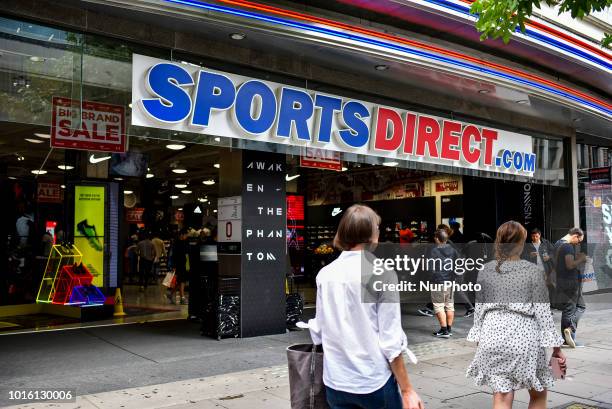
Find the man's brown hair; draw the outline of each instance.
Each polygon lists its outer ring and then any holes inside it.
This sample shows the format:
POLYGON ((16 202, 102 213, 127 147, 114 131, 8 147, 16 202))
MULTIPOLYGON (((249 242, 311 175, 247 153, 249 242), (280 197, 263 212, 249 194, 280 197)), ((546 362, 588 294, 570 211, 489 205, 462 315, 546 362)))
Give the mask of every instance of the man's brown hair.
POLYGON ((371 243, 372 239, 376 232, 381 221, 380 216, 372 209, 366 205, 356 204, 347 209, 341 219, 333 242, 334 247, 340 250, 349 250, 357 245, 371 243))

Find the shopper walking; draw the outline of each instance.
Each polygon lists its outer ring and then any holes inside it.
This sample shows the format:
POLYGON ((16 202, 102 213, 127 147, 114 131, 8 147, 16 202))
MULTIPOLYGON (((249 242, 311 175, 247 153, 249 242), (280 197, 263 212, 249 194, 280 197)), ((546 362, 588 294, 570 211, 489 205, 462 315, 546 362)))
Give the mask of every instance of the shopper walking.
POLYGON ((169 262, 170 268, 175 272, 176 282, 175 287, 171 289, 170 302, 175 305, 176 302, 176 292, 178 287, 180 298, 180 304, 186 304, 185 293, 185 284, 188 279, 189 267, 189 250, 188 233, 186 229, 179 230, 178 240, 174 241, 171 251, 171 256, 169 262))
POLYGON ((545 280, 549 293, 549 298, 552 304, 554 304, 556 279, 553 275, 554 270, 553 257, 555 253, 555 248, 549 241, 542 237, 541 231, 537 228, 533 228, 530 232, 530 241, 526 243, 521 258, 522 258, 538 266, 538 267, 543 273, 543 279, 545 280))
MULTIPOLYGON (((430 282, 440 286, 444 286, 448 283, 453 283, 455 279, 455 273, 451 270, 445 269, 443 265, 449 260, 453 261, 460 257, 458 253, 451 245, 447 244, 448 238, 447 232, 443 229, 437 229, 434 235, 435 246, 431 250, 428 257, 432 262, 435 268, 432 274, 430 282)), ((434 311, 440 325, 440 330, 432 334, 439 338, 449 338, 452 334, 452 326, 454 318, 454 311, 453 288, 442 288, 431 291, 431 295, 434 311)))
POLYGON ((414 409, 423 408, 423 403, 411 385, 402 355, 408 343, 401 325, 400 307, 398 302, 365 302, 362 298, 362 260, 364 260, 366 246, 378 243, 380 218, 371 208, 363 205, 354 205, 346 210, 340 222, 334 241, 334 246, 343 252, 336 260, 321 269, 316 278, 317 290, 316 317, 308 322, 313 343, 323 345, 324 357, 323 384, 325 384, 328 403, 332 409, 348 408, 363 409, 387 408, 392 409, 414 409))
POLYGON ((145 291, 148 285, 149 278, 152 273, 153 263, 156 257, 156 253, 155 248, 150 238, 150 233, 145 233, 141 241, 138 242, 137 247, 137 253, 139 257, 139 261, 138 265, 139 271, 139 282, 141 291, 145 291))
POLYGON ((534 264, 520 259, 527 233, 523 226, 514 221, 509 221, 500 226, 497 232, 495 244, 495 256, 496 260, 486 263, 478 278, 478 283, 483 287, 478 294, 473 326, 468 335, 468 340, 478 343, 476 354, 467 371, 468 376, 474 378, 477 385, 487 385, 493 389, 494 395, 493 409, 511 409, 515 390, 528 389, 530 397, 529 409, 546 409, 546 390, 553 386, 553 377, 546 354, 546 347, 554 347, 553 356, 559 358, 561 365, 565 366, 565 358, 560 349, 562 339, 554 324, 545 284, 541 277, 541 272, 534 264))
POLYGON ((565 236, 556 243, 556 265, 557 301, 562 311, 561 324, 561 328, 566 345, 573 348, 585 346, 575 339, 579 320, 587 308, 582 293, 582 283, 580 279, 579 266, 586 261, 586 255, 580 251, 579 246, 583 239, 584 235, 583 231, 579 228, 571 228, 566 236, 565 236))

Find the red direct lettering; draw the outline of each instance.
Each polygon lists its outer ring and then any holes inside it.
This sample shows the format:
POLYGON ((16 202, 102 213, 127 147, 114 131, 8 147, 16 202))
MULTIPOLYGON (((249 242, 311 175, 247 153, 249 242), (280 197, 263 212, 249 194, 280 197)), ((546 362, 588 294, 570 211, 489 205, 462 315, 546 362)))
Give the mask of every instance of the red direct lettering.
POLYGON ((465 160, 470 163, 475 163, 479 161, 480 155, 481 150, 478 148, 470 149, 471 141, 472 139, 479 144, 480 144, 482 138, 479 131, 477 127, 473 125, 467 125, 463 131, 462 136, 462 153, 465 160))
POLYGON ((430 157, 439 158, 437 144, 436 143, 440 137, 440 125, 436 119, 426 116, 420 115, 418 122, 418 130, 417 132, 418 136, 416 150, 416 155, 421 156, 425 156, 425 146, 427 145, 430 157))
POLYGON ((417 117, 416 114, 412 114, 408 113, 406 117, 406 125, 404 145, 404 153, 408 154, 412 154, 413 150, 415 133, 416 127, 416 121, 417 117))
POLYGON ((483 128, 482 132, 482 136, 485 140, 485 157, 484 161, 485 165, 492 165, 492 156, 493 142, 498 139, 498 135, 496 131, 484 128, 483 128))
POLYGON ((459 151, 452 148, 458 148, 461 129, 462 125, 458 122, 443 120, 442 136, 441 157, 446 159, 455 160, 459 160, 460 155, 459 151))
POLYGON ((374 148, 380 150, 393 151, 398 149, 402 141, 402 137, 403 125, 401 117, 395 110, 379 107, 378 109, 374 148), (389 126, 390 123, 392 128, 391 138, 387 138, 389 126))

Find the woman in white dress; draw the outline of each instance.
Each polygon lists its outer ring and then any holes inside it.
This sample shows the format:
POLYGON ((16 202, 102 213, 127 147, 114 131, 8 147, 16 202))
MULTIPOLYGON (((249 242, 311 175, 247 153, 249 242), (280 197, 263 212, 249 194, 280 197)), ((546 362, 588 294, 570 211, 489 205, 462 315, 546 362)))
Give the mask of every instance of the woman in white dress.
POLYGON ((533 264, 520 258, 527 234, 525 228, 516 221, 508 221, 498 228, 496 240, 496 259, 486 264, 479 274, 478 283, 482 286, 477 295, 477 301, 473 327, 468 334, 468 340, 478 343, 476 354, 467 371, 468 376, 474 378, 477 385, 487 385, 493 389, 494 395, 493 409, 511 409, 515 390, 528 389, 530 396, 529 409, 546 409, 546 390, 553 386, 553 377, 546 351, 549 346, 553 348, 553 356, 561 359, 561 365, 565 367, 565 358, 560 348, 563 341, 554 324, 544 278, 541 271, 533 264))

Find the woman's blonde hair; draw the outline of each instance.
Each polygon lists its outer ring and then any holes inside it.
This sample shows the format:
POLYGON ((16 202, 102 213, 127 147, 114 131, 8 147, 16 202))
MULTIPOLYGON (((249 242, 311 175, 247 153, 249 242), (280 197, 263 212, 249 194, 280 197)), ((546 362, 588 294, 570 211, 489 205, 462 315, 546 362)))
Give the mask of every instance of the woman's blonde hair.
POLYGON ((495 256, 497 261, 496 270, 499 274, 501 272, 500 268, 503 263, 504 262, 513 255, 518 254, 522 251, 527 235, 527 231, 520 223, 511 220, 501 225, 497 231, 495 243, 495 256))
POLYGON ((381 220, 380 216, 372 209, 366 205, 356 204, 347 209, 341 219, 333 242, 334 247, 340 250, 349 250, 357 245, 371 243, 373 238, 377 231, 381 220))

